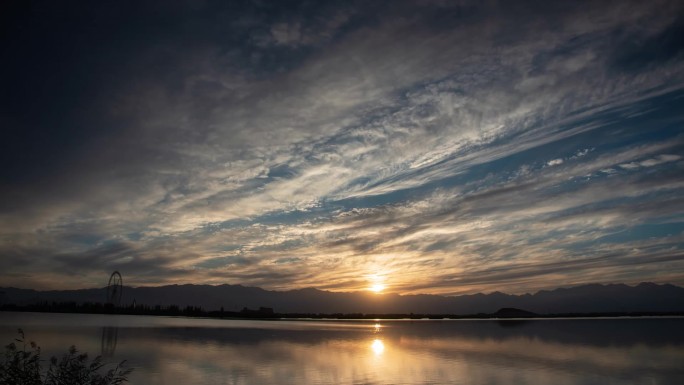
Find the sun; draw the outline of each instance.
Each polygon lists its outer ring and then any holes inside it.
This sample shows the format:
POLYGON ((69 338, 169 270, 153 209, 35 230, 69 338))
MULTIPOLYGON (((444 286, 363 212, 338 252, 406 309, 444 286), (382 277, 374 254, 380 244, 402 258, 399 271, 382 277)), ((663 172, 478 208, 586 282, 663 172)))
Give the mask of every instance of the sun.
POLYGON ((387 279, 387 273, 376 272, 372 274, 367 275, 368 285, 367 290, 379 294, 383 292, 386 288, 385 283, 387 279))

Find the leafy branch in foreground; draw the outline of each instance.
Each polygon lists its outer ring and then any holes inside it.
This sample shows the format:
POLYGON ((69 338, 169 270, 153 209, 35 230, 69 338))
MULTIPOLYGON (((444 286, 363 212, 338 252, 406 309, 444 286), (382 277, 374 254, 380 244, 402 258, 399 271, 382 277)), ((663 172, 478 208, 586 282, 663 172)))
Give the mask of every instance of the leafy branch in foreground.
POLYGON ((0 365, 0 385, 117 385, 127 382, 127 377, 133 369, 123 369, 124 360, 111 369, 101 373, 106 364, 102 362, 102 357, 97 356, 90 362, 86 353, 81 353, 72 345, 66 354, 59 360, 55 357, 51 358, 50 365, 44 375, 42 375, 40 353, 40 348, 33 340, 27 345, 23 329, 18 329, 20 337, 5 347, 5 355, 4 360, 0 365))

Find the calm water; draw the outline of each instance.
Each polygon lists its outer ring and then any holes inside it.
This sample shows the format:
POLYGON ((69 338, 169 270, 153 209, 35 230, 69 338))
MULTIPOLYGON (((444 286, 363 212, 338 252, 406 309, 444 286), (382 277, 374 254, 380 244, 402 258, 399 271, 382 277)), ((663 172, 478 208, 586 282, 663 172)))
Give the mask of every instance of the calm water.
POLYGON ((0 312, 0 342, 3 346, 16 337, 16 327, 22 327, 28 338, 41 346, 45 358, 62 353, 72 344, 91 355, 104 354, 112 362, 124 360, 135 369, 130 378, 132 384, 556 384, 684 384, 684 319, 622 319, 511 321, 252 321, 196 319, 163 317, 82 315, 0 312))

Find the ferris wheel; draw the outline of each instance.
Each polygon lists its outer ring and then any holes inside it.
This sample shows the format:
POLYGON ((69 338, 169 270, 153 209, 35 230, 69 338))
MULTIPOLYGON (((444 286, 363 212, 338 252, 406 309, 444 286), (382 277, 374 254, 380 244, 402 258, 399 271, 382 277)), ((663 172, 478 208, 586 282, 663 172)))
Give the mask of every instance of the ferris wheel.
POLYGON ((114 271, 110 276, 107 288, 107 304, 112 304, 114 307, 118 307, 120 303, 122 294, 122 279, 121 275, 118 271, 114 271))

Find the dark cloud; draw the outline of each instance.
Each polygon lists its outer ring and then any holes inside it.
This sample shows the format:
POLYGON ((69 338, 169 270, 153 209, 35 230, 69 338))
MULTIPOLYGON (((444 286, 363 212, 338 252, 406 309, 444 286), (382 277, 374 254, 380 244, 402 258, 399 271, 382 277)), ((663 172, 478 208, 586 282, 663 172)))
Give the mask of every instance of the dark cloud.
POLYGON ((684 44, 681 38, 684 33, 684 17, 680 16, 663 30, 659 31, 654 35, 648 35, 646 31, 637 31, 642 33, 640 34, 630 31, 632 34, 623 37, 621 42, 614 49, 611 64, 620 70, 627 71, 634 73, 644 69, 649 66, 657 67, 661 65, 665 62, 681 59, 684 51, 684 44))
POLYGON ((201 262, 196 265, 197 267, 206 268, 213 268, 229 266, 233 265, 242 266, 250 265, 255 263, 255 260, 239 256, 228 256, 226 257, 221 257, 208 259, 201 262))
POLYGON ((624 251, 619 253, 607 253, 597 257, 583 258, 579 257, 573 260, 560 262, 513 266, 507 266, 499 268, 476 270, 471 270, 464 274, 456 275, 439 275, 435 277, 428 283, 404 289, 418 290, 441 287, 453 288, 473 285, 480 286, 498 285, 502 287, 511 287, 522 281, 553 281, 554 277, 571 275, 571 280, 556 282, 555 286, 560 286, 591 282, 596 278, 593 274, 587 281, 580 281, 574 275, 579 272, 594 271, 605 271, 607 267, 643 265, 654 265, 658 266, 668 262, 680 262, 684 259, 684 255, 680 252, 669 255, 653 255, 648 258, 641 256, 624 257, 624 251))

